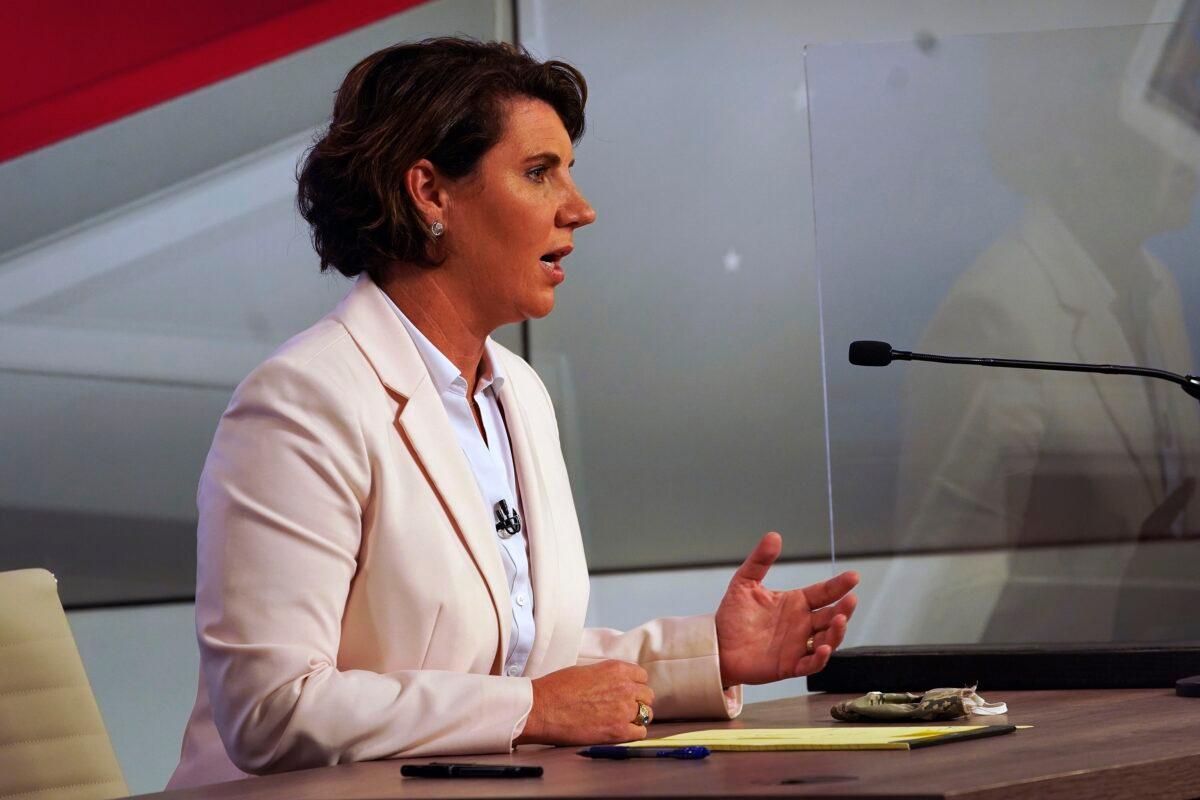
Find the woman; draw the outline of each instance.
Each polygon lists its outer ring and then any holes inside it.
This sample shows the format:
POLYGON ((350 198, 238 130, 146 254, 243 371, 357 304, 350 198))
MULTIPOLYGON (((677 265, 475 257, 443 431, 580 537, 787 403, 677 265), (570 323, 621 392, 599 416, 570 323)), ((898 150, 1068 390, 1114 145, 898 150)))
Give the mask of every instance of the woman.
POLYGON ((171 788, 276 771, 395 756, 505 752, 522 743, 581 744, 644 738, 651 716, 729 718, 740 712, 740 686, 819 671, 841 640, 854 605, 852 572, 793 593, 771 593, 759 583, 781 548, 780 536, 768 533, 735 575, 716 615, 657 620, 629 632, 583 629, 589 578, 550 399, 532 368, 488 337, 500 325, 549 314, 574 232, 596 216, 571 180, 572 145, 583 134, 586 85, 577 70, 558 61, 541 64, 508 45, 441 39, 389 48, 365 59, 349 73, 339 92, 329 130, 311 150, 299 176, 300 209, 311 225, 320 262, 358 280, 334 312, 289 342, 241 383, 220 423, 201 480, 196 614, 202 666, 198 695, 171 788))

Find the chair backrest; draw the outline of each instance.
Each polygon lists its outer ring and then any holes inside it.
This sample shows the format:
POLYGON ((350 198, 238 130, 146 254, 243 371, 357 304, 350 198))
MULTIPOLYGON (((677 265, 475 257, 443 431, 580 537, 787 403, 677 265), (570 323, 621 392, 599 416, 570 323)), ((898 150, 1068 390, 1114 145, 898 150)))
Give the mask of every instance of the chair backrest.
POLYGON ((55 577, 41 568, 0 572, 0 798, 15 797, 21 800, 103 800, 129 794, 59 598, 55 577))

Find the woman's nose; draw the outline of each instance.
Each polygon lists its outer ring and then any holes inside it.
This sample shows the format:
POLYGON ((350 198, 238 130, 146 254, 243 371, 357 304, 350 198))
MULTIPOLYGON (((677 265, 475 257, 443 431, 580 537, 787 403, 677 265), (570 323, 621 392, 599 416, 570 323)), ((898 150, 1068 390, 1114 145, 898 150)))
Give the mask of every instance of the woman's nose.
POLYGON ((560 209, 560 224, 564 227, 578 228, 593 223, 596 218, 596 212, 580 192, 575 191, 572 198, 560 209))

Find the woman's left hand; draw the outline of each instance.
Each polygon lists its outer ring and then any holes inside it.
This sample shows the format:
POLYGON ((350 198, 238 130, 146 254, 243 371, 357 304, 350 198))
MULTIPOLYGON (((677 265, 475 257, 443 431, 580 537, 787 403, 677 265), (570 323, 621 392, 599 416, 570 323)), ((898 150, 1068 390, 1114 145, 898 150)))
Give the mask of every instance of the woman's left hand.
POLYGON ((845 572, 829 580, 786 592, 772 591, 763 586, 762 580, 781 552, 782 540, 778 533, 772 532, 765 535, 734 575, 716 613, 716 624, 722 685, 759 684, 815 673, 824 667, 833 651, 843 641, 847 623, 856 605, 856 597, 848 592, 860 581, 857 572, 845 572), (810 636, 813 642, 813 651, 807 649, 810 636))

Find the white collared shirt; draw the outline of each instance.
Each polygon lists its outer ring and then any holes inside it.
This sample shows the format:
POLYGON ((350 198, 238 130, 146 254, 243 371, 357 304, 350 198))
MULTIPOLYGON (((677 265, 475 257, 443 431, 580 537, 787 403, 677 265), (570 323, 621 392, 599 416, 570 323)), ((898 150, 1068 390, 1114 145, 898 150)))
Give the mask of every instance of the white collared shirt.
POLYGON ((486 435, 486 442, 481 435, 466 395, 467 383, 458 368, 421 333, 386 294, 380 290, 409 333, 428 370, 445 408, 461 448, 469 463, 486 506, 490 514, 501 499, 520 515, 522 530, 509 538, 503 538, 492 528, 507 578, 512 614, 508 652, 505 656, 504 674, 515 677, 523 674, 532 648, 535 632, 533 608, 534 602, 525 529, 525 517, 520 500, 507 428, 497 394, 506 379, 490 339, 486 344, 482 363, 483 371, 476 388, 475 398, 486 435))

